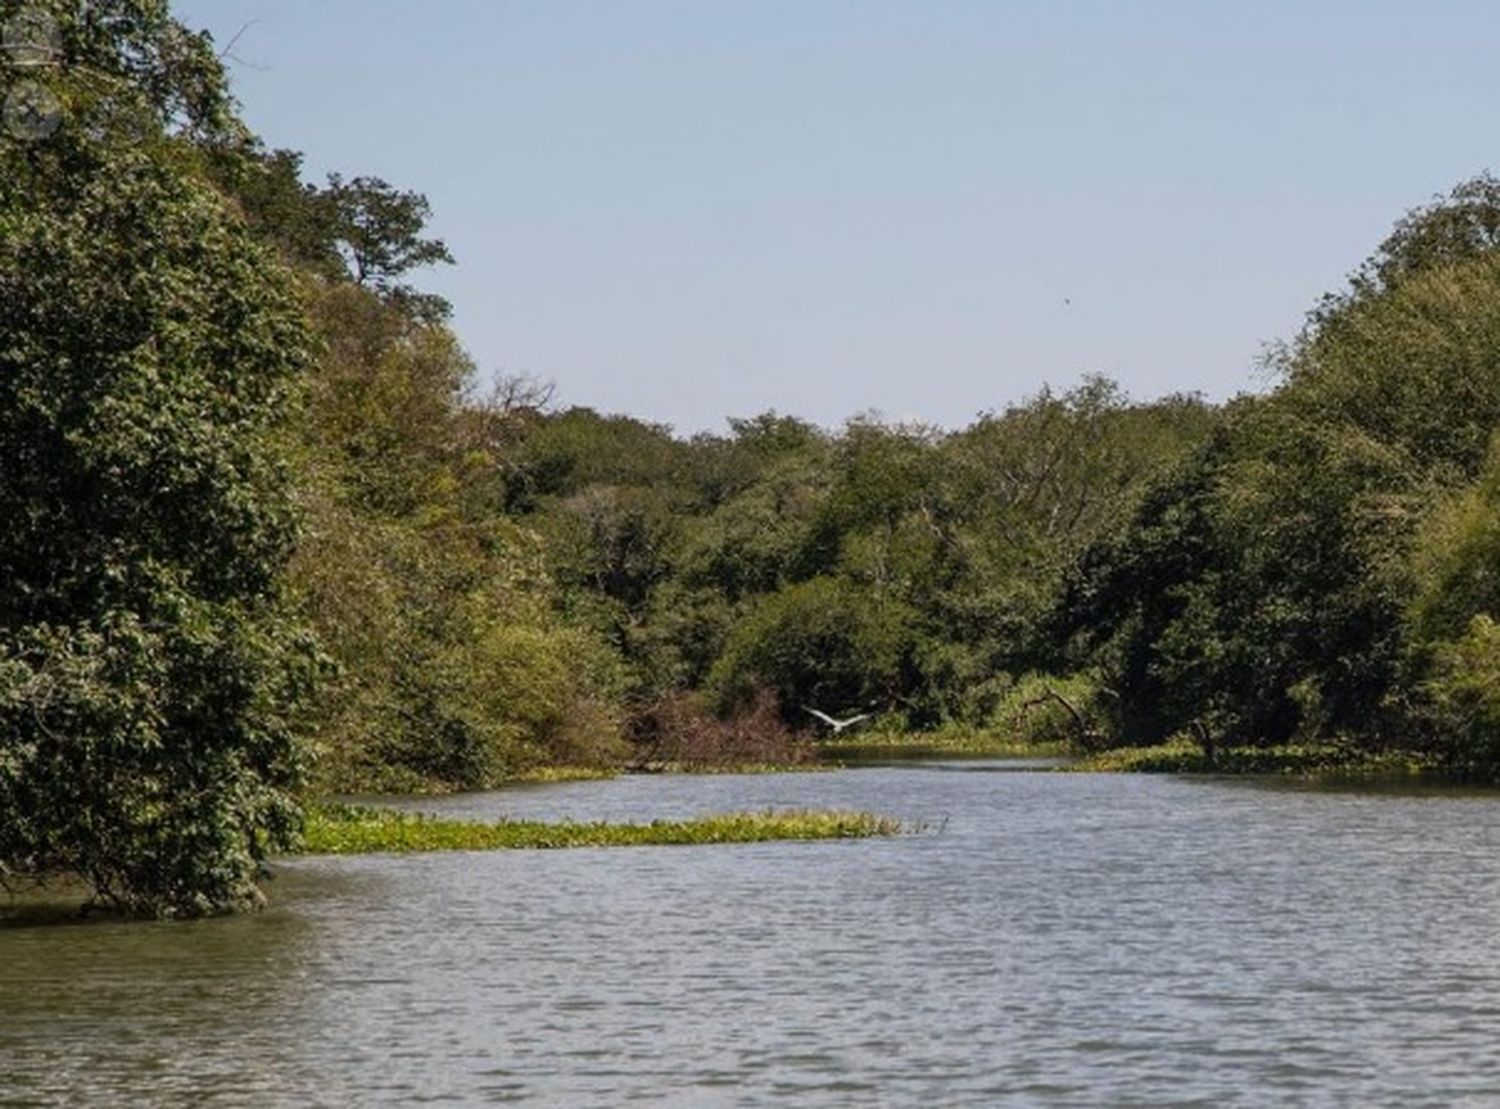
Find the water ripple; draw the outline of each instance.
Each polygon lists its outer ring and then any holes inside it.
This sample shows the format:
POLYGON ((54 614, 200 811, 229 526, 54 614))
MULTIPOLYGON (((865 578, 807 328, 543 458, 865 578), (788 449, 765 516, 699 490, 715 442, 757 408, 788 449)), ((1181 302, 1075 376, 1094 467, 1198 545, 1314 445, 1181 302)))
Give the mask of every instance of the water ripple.
POLYGON ((1487 1103, 1500 1096, 1500 963, 1492 935, 1500 904, 1500 805, 1493 797, 1395 796, 1254 787, 1210 780, 1092 777, 903 766, 785 778, 639 779, 448 799, 440 807, 460 815, 640 819, 734 809, 823 805, 877 809, 944 829, 899 841, 307 861, 285 868, 272 911, 257 918, 170 927, 35 928, 0 931, 0 1105, 650 1104, 667 1106, 1282 1105, 1430 1106, 1487 1103))

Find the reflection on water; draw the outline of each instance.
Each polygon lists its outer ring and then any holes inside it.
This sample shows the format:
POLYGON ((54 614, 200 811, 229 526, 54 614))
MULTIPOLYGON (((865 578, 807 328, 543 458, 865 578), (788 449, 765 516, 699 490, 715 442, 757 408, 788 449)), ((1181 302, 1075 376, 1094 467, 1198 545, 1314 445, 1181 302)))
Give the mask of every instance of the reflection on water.
POLYGON ((450 799, 434 807, 471 815, 637 819, 729 809, 822 805, 874 808, 943 829, 898 841, 304 861, 284 868, 267 915, 186 926, 101 926, 0 930, 0 1104, 348 1105, 443 1099, 455 1104, 660 1105, 1272 1104, 1449 1105, 1500 1097, 1500 962, 1493 937, 1500 903, 1500 804, 1495 796, 1292 789, 1213 780, 997 772, 945 764, 778 777, 631 779, 450 799))

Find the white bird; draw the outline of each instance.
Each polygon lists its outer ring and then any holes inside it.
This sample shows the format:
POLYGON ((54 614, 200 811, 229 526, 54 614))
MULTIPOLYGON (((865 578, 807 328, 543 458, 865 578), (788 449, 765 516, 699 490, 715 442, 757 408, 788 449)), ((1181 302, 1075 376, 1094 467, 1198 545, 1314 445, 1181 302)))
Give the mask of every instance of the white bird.
POLYGON ((864 714, 843 720, 838 720, 815 708, 804 706, 804 710, 825 723, 832 729, 834 735, 838 736, 851 727, 874 718, 873 714, 864 714))

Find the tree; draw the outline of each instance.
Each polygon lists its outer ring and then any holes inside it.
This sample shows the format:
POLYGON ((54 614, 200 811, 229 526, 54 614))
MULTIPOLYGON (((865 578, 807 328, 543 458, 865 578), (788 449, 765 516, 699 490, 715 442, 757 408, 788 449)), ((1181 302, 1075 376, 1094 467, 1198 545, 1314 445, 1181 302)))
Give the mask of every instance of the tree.
POLYGON ((331 214, 334 238, 348 265, 355 283, 408 306, 413 314, 429 319, 442 319, 450 313, 450 306, 441 298, 417 292, 399 280, 414 269, 453 262, 452 254, 441 240, 422 236, 432 213, 427 199, 419 193, 398 190, 379 178, 362 176, 346 181, 339 174, 330 175, 323 197, 331 214))
POLYGON ((1500 253, 1486 243, 1489 187, 1480 182, 1447 204, 1409 218, 1367 268, 1371 277, 1321 315, 1284 354, 1285 383, 1268 399, 1234 404, 1215 437, 1151 490, 1130 523, 1095 542, 1079 560, 1061 597, 1053 638, 1074 643, 1072 661, 1103 669, 1121 734, 1145 743, 1189 728, 1208 727, 1229 743, 1266 744, 1302 736, 1353 736, 1367 744, 1420 739, 1409 712, 1426 667, 1411 662, 1454 653, 1488 587, 1489 530, 1482 492, 1453 501, 1480 474, 1500 413, 1500 253), (1448 532, 1428 524, 1436 508, 1448 532))
POLYGON ((266 150, 254 139, 228 150, 222 150, 208 162, 212 178, 237 202, 251 231, 260 239, 275 244, 289 263, 331 281, 347 275, 346 264, 339 252, 335 214, 322 190, 302 179, 302 154, 287 150, 266 150))
POLYGON ((1427 672, 1418 688, 1425 701, 1421 709, 1426 722, 1437 729, 1438 741, 1458 767, 1493 778, 1500 770, 1500 625, 1488 614, 1476 615, 1463 635, 1431 647, 1427 672))
POLYGON ((1500 619, 1500 434, 1492 442, 1487 465, 1477 482, 1441 499, 1424 521, 1412 557, 1415 587, 1409 608, 1412 634, 1419 645, 1450 641, 1464 634, 1474 617, 1484 615, 1500 619))
POLYGON ((1371 293, 1390 288, 1413 275, 1465 262, 1500 247, 1500 180, 1486 172, 1457 185, 1448 194, 1406 214, 1355 277, 1354 289, 1371 293))
POLYGON ((1442 499, 1423 523, 1411 560, 1414 586, 1407 611, 1409 644, 1406 678, 1414 690, 1409 700, 1412 729, 1463 766, 1493 776, 1500 767, 1500 683, 1500 561, 1500 440, 1497 436, 1480 481, 1442 499))
POLYGON ((912 612, 896 602, 883 602, 870 593, 833 578, 820 577, 785 589, 768 598, 730 632, 729 641, 710 678, 724 710, 738 709, 750 704, 758 687, 775 691, 788 719, 802 720, 806 705, 834 712, 861 707, 894 708, 903 689, 915 644, 912 612))
POLYGON ((299 484, 309 526, 291 567, 290 586, 336 668, 299 724, 320 751, 313 782, 331 792, 484 787, 541 763, 606 761, 619 753, 614 712, 619 663, 601 637, 562 618, 537 535, 502 516, 510 452, 546 392, 519 380, 502 384, 492 396, 474 394, 475 369, 446 325, 414 318, 402 307, 350 282, 317 284, 310 311, 319 350, 295 422, 299 484))
MULTIPOLYGON (((297 534, 278 437, 291 391, 305 363, 306 337, 292 282, 270 253, 256 244, 213 189, 177 169, 169 144, 68 125, 48 142, 0 148, 0 833, 0 870, 69 871, 85 877, 103 900, 139 914, 196 915, 255 902, 258 863, 295 835, 301 756, 289 719, 313 672, 310 645, 284 611, 278 583, 297 534)), ((202 99, 161 92, 161 103, 197 113, 202 99)), ((162 15, 164 5, 126 4, 119 19, 162 15)))
POLYGON ((47 12, 55 19, 66 69, 67 100, 75 113, 74 126, 85 121, 82 114, 144 109, 149 116, 149 133, 178 133, 204 146, 234 145, 245 140, 247 133, 235 114, 222 63, 209 33, 192 31, 171 16, 169 0, 112 0, 82 4, 76 0, 29 0, 28 9, 47 12))

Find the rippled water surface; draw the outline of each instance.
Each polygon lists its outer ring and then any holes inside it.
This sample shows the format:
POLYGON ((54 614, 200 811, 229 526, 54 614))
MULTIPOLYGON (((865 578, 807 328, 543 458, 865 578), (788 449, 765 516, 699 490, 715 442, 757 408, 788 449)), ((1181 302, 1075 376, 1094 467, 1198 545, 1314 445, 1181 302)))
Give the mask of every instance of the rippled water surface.
POLYGON ((257 917, 182 926, 23 927, 0 930, 0 1104, 370 1105, 416 1102, 584 1106, 1129 1104, 1492 1105, 1500 1095, 1500 800, 1490 796, 1284 789, 1244 782, 1056 774, 974 762, 773 777, 641 778, 451 799, 431 806, 462 814, 634 819, 770 806, 858 806, 933 824, 931 833, 891 841, 301 861, 281 869, 272 910, 257 917))

